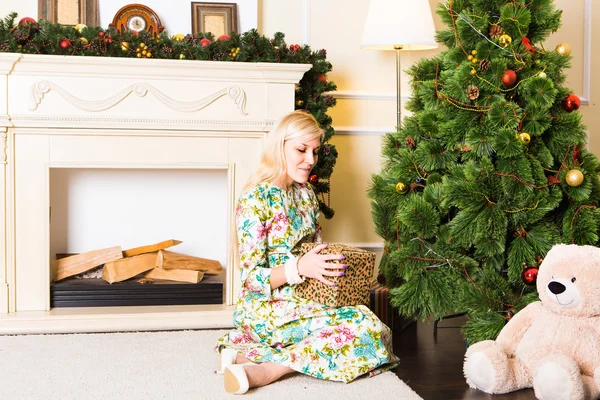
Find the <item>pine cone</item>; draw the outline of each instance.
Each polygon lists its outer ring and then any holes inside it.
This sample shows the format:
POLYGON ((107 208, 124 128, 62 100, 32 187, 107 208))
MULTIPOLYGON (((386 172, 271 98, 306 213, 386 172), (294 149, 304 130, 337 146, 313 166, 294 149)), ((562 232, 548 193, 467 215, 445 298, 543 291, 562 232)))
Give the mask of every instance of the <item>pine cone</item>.
POLYGON ((406 137, 404 142, 407 147, 413 149, 416 145, 415 139, 410 136, 406 137))
POLYGON ((10 44, 8 43, 0 43, 0 52, 8 52, 10 49, 10 44))
POLYGON ((467 94, 470 100, 476 100, 479 96, 479 88, 473 85, 470 85, 467 90, 467 94))
POLYGON ((488 70, 490 68, 491 64, 491 62, 487 59, 482 59, 480 63, 480 70, 484 72, 488 70))
POLYGON ((382 285, 384 285, 386 284, 386 280, 384 275, 380 273, 377 276, 377 282, 382 285))
POLYGON ((503 30, 499 25, 495 24, 493 25, 491 25, 489 29, 489 37, 493 39, 497 39, 498 38, 503 34, 503 30))

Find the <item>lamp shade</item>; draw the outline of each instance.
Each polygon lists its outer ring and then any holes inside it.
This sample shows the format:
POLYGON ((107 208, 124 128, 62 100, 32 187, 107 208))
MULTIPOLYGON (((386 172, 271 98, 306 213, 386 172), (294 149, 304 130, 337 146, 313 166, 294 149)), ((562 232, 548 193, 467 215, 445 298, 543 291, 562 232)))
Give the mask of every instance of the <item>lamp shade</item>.
POLYGON ((435 29, 432 15, 428 0, 371 0, 362 39, 361 48, 383 50, 423 50, 436 48, 437 44, 435 40, 435 29))

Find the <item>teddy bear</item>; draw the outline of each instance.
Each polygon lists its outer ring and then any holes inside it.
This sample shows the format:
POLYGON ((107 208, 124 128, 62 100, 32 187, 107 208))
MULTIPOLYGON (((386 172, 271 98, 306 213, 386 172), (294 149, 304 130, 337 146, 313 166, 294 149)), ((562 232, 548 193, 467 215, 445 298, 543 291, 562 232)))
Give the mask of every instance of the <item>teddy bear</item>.
POLYGON ((600 247, 558 244, 551 248, 539 268, 536 285, 540 300, 530 304, 513 316, 501 331, 496 340, 481 341, 468 347, 463 368, 465 377, 469 386, 495 395, 533 387, 537 399, 569 400, 578 399, 595 399, 600 397, 600 247))

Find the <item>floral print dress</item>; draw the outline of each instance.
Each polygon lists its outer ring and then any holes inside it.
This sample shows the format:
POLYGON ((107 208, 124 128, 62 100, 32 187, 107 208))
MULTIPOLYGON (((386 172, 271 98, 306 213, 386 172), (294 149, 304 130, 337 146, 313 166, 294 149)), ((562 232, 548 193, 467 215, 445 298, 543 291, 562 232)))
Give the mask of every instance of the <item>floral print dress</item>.
POLYGON ((310 186, 295 183, 289 192, 267 182, 262 182, 241 195, 236 210, 236 219, 238 242, 240 252, 242 288, 234 311, 234 329, 218 340, 214 348, 219 353, 224 347, 233 348, 255 363, 275 362, 289 367, 296 371, 322 379, 349 382, 359 376, 372 371, 389 369, 398 363, 397 357, 393 355, 391 344, 392 338, 390 329, 378 319, 368 307, 362 305, 349 307, 333 308, 296 296, 293 287, 286 284, 274 290, 270 287, 271 268, 285 264, 291 254, 295 256, 302 242, 321 242, 318 220, 318 201, 310 186))

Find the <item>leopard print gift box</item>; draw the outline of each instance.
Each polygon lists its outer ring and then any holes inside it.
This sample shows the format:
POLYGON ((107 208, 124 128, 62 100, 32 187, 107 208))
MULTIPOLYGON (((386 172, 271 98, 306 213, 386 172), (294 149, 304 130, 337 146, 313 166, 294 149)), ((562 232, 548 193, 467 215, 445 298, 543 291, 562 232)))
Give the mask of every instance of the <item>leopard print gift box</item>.
MULTIPOLYGON (((375 263, 375 253, 342 244, 330 244, 318 254, 341 254, 345 256, 345 260, 334 260, 330 263, 343 264, 348 266, 344 276, 333 277, 325 276, 326 279, 336 283, 338 287, 332 287, 312 278, 307 278, 305 282, 296 286, 295 291, 296 295, 333 307, 351 306, 363 304, 368 306, 369 302, 375 263)), ((300 249, 300 258, 320 243, 303 243, 300 249)))

